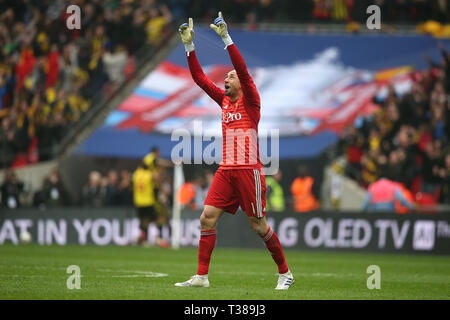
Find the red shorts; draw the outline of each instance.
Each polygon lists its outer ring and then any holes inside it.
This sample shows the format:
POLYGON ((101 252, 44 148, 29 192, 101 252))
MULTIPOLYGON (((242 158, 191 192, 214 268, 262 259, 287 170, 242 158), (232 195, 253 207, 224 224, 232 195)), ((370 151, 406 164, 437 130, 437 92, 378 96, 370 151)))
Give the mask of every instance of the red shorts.
POLYGON ((247 216, 264 217, 266 214, 266 190, 265 177, 262 169, 223 169, 219 168, 215 174, 204 203, 205 205, 209 205, 223 210, 234 215, 239 206, 246 212, 247 216))

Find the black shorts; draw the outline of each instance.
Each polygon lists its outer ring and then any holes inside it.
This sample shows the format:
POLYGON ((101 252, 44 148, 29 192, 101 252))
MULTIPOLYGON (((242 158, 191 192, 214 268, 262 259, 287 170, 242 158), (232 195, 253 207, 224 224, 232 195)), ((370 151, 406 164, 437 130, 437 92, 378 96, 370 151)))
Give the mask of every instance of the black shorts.
POLYGON ((149 219, 153 221, 156 220, 157 216, 154 206, 148 206, 144 207, 136 207, 137 213, 140 220, 141 218, 141 220, 145 218, 149 219))

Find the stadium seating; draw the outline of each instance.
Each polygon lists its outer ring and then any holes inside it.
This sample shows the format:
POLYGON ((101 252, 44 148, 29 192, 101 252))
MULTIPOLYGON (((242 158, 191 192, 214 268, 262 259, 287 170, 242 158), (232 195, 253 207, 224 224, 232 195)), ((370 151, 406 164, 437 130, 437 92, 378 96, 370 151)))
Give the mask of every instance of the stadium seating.
POLYGON ((168 6, 148 2, 142 3, 136 1, 120 2, 111 1, 105 6, 100 5, 98 1, 84 1, 81 8, 82 16, 82 23, 79 30, 69 30, 66 25, 67 13, 63 2, 40 2, 14 1, 14 5, 8 6, 8 2, 2 2, 0 21, 0 43, 5 50, 0 54, 0 151, 0 167, 11 167, 15 168, 55 157, 55 148, 67 132, 80 120, 90 107, 94 103, 103 95, 107 95, 122 82, 130 79, 134 70, 134 56, 140 47, 159 47, 168 35, 167 31, 172 29, 172 18, 168 6), (130 32, 134 37, 123 36, 130 32))

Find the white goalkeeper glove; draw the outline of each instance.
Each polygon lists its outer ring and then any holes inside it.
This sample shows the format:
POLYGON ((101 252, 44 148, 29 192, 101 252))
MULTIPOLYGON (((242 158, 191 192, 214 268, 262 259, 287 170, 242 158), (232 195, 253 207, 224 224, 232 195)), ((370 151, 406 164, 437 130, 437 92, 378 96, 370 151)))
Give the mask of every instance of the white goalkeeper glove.
POLYGON ((223 18, 222 13, 223 12, 219 12, 217 17, 214 21, 214 23, 210 25, 211 29, 213 29, 222 39, 225 45, 225 48, 230 45, 234 43, 228 33, 227 26, 227 25, 223 18))
POLYGON ((181 39, 185 47, 185 51, 188 53, 194 50, 194 46, 193 42, 194 36, 193 23, 193 19, 189 17, 189 23, 185 23, 179 26, 179 31, 181 38, 181 39))

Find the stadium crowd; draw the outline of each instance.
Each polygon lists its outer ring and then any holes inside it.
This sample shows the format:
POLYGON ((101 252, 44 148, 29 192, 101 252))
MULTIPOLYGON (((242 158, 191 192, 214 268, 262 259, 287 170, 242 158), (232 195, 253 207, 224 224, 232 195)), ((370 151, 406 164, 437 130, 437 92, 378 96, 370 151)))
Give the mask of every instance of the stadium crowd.
POLYGON ((437 203, 450 204, 450 67, 450 55, 440 43, 440 48, 442 55, 442 61, 436 62, 432 61, 426 56, 429 66, 428 70, 414 73, 411 91, 401 96, 397 94, 394 88, 390 87, 389 93, 385 101, 375 101, 379 107, 372 117, 365 119, 360 127, 351 126, 346 129, 340 143, 347 160, 345 171, 348 176, 354 179, 363 187, 367 187, 379 179, 384 178, 401 183, 406 189, 410 191, 415 201, 424 204, 433 204, 437 203))
POLYGON ((180 15, 185 14, 209 23, 211 17, 220 9, 226 14, 227 20, 238 23, 271 22, 290 22, 294 23, 305 22, 318 22, 325 23, 352 22, 365 23, 368 16, 366 11, 367 7, 374 4, 380 7, 383 23, 416 24, 430 19, 444 23, 450 21, 450 6, 447 1, 437 0, 319 0, 230 0, 195 0, 191 1, 181 0, 171 0, 175 8, 179 8, 180 15))
POLYGON ((172 18, 169 8, 152 0, 144 1, 93 0, 75 1, 81 7, 82 17, 80 29, 69 30, 66 25, 68 1, 0 0, 0 167, 15 167, 52 158, 54 147, 102 94, 107 94, 126 79, 133 72, 134 64, 133 58, 140 46, 159 47, 170 30, 172 18))
POLYGON ((122 170, 119 172, 116 170, 109 170, 104 176, 98 171, 92 171, 89 173, 88 182, 83 187, 81 191, 81 205, 93 207, 114 206, 130 206, 134 203, 132 201, 133 187, 132 189, 131 172, 128 170, 122 170))

